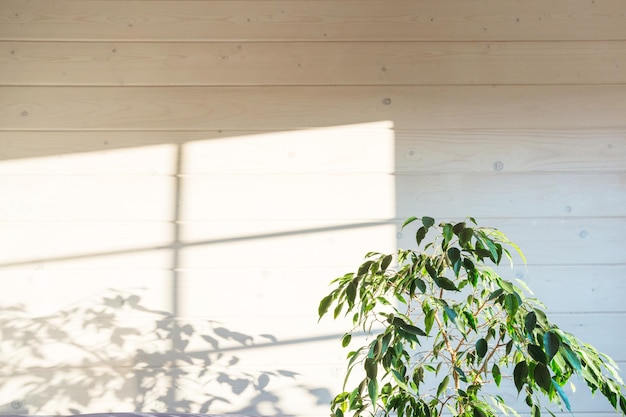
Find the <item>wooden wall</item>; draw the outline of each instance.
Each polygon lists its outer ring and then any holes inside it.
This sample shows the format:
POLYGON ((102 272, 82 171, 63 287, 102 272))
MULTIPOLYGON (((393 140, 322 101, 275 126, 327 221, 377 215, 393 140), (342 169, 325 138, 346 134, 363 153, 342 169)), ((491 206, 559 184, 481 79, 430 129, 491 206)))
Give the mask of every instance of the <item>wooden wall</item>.
MULTIPOLYGON (((390 250, 412 244, 398 229, 404 217, 429 214, 443 220, 471 216, 502 229, 525 250, 530 265, 506 273, 529 282, 560 324, 626 364, 625 308, 626 164, 626 3, 622 0, 282 0, 54 0, 1 0, 0 5, 0 269, 2 321, 0 384, 1 413, 48 414, 115 410, 213 412, 309 416, 327 415, 327 402, 341 387, 344 353, 337 345, 346 323, 316 322, 316 307, 330 279, 353 268, 366 250, 390 250)), ((578 416, 611 415, 609 408, 580 386, 571 403, 578 416)))

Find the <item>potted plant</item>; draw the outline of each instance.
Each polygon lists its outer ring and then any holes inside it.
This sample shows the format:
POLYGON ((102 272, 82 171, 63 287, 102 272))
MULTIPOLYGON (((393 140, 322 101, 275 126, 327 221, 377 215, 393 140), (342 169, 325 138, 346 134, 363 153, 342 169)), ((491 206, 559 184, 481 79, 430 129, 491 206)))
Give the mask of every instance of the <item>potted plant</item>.
POLYGON ((332 416, 337 417, 362 414, 407 417, 452 415, 462 417, 483 417, 517 413, 502 397, 506 384, 524 400, 532 417, 539 417, 544 410, 554 416, 548 405, 555 403, 571 412, 571 407, 563 386, 574 374, 582 378, 593 392, 599 391, 617 411, 626 414, 626 399, 622 393, 623 383, 613 360, 555 325, 547 318, 543 304, 529 296, 530 291, 522 281, 516 284, 501 277, 494 269, 505 257, 512 263, 512 248, 525 261, 522 251, 498 229, 478 226, 472 217, 458 223, 444 222, 437 225, 432 217, 410 217, 402 227, 421 222, 416 232, 417 249, 399 249, 395 255, 369 252, 356 271, 332 280, 333 290, 319 302, 319 318, 330 312, 335 319, 343 314, 351 318, 353 327, 341 340, 344 347, 349 346, 356 331, 369 335, 364 345, 349 352, 344 390, 331 401, 332 416))

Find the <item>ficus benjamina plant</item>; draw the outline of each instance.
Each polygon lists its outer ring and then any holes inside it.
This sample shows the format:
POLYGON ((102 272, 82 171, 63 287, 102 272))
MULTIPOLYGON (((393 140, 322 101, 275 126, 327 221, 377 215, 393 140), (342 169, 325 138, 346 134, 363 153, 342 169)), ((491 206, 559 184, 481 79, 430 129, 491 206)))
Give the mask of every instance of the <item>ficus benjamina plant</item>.
POLYGON ((448 415, 463 417, 481 417, 516 414, 516 410, 501 396, 508 389, 525 401, 532 417, 540 417, 542 412, 555 416, 549 405, 557 405, 562 410, 573 411, 563 386, 576 374, 595 394, 598 390, 619 413, 626 414, 626 400, 622 392, 623 384, 614 360, 549 321, 542 303, 531 297, 532 293, 522 281, 512 282, 501 277, 494 268, 507 258, 512 265, 512 254, 526 262, 522 251, 500 231, 489 227, 479 227, 473 217, 461 222, 443 222, 437 225, 432 217, 411 217, 404 222, 403 229, 418 224, 415 249, 399 249, 395 255, 370 252, 357 270, 333 280, 331 292, 320 301, 318 313, 320 318, 330 312, 334 318, 344 315, 352 319, 352 329, 341 338, 342 346, 348 347, 356 341, 355 333, 368 335, 363 345, 349 352, 344 391, 335 396, 331 403, 332 417, 370 415, 374 416, 429 417, 448 415))

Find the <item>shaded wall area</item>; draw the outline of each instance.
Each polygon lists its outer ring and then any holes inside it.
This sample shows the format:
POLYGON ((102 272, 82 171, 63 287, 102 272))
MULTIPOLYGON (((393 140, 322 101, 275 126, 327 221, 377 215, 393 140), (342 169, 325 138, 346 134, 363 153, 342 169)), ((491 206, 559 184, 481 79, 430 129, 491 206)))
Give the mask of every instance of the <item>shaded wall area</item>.
MULTIPOLYGON (((626 6, 620 1, 424 1, 418 0, 248 1, 4 0, 0 5, 0 264, 2 340, 0 371, 0 412, 31 414, 120 411, 169 411, 308 416, 327 415, 327 402, 341 387, 345 353, 338 344, 346 323, 317 322, 316 307, 331 278, 353 269, 367 250, 390 251, 413 244, 411 235, 398 229, 403 219, 415 214, 455 220, 471 214, 482 223, 498 226, 523 247, 530 265, 502 273, 526 281, 546 303, 560 324, 625 363, 626 340, 619 331, 626 312, 622 304, 626 261, 621 246, 626 229, 626 122, 626 6)), ((579 388, 572 404, 577 415, 599 415, 609 410, 579 388)))

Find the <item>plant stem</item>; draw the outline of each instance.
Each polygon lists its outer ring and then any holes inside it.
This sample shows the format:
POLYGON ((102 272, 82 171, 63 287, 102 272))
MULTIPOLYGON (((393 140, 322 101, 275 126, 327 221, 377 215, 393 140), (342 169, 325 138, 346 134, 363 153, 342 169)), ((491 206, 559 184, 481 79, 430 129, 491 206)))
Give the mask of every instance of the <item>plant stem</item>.
POLYGON ((493 349, 491 351, 485 358, 483 364, 476 375, 478 376, 479 375, 483 373, 486 375, 487 369, 487 365, 493 356, 497 351, 501 347, 506 345, 507 344, 502 344, 498 342, 497 342, 493 349))
POLYGON ((439 317, 438 314, 435 314, 434 317, 440 330, 446 346, 446 350, 450 353, 450 358, 453 368, 453 375, 455 388, 456 390, 460 389, 459 375, 454 368, 454 364, 456 364, 457 355, 457 351, 452 348, 449 338, 444 326, 439 317))

